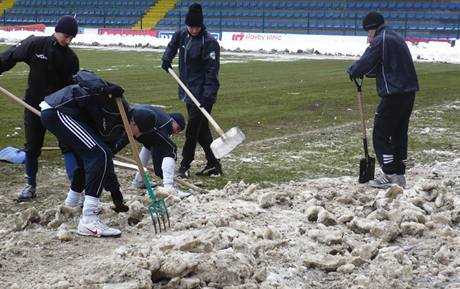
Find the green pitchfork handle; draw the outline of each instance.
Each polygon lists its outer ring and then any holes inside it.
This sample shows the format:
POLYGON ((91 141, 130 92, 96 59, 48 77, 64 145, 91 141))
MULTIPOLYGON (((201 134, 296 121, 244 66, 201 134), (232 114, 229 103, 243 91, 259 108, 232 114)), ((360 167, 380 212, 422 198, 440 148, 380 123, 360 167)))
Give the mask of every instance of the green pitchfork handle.
POLYGON ((122 102, 121 98, 117 97, 115 99, 122 118, 123 123, 128 137, 134 159, 138 167, 138 169, 147 187, 147 189, 153 201, 156 198, 154 193, 147 175, 146 174, 143 166, 140 160, 137 146, 133 136, 133 134, 129 124, 129 120, 128 119, 124 108, 122 102))
POLYGON ((23 106, 28 109, 35 114, 40 117, 40 111, 28 104, 24 101, 10 92, 4 88, 0 86, 0 91, 14 100, 23 106))

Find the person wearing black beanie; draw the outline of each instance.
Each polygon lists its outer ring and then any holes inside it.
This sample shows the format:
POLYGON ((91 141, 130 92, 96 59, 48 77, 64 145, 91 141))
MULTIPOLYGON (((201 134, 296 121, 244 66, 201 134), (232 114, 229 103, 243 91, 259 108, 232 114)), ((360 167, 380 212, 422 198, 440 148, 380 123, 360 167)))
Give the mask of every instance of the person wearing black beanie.
MULTIPOLYGON (((147 167, 150 159, 153 159, 153 168, 156 176, 163 180, 163 186, 170 193, 180 198, 188 197, 190 193, 181 191, 174 186, 174 177, 175 163, 177 159, 177 147, 170 137, 171 135, 177 134, 186 128, 184 116, 180 113, 175 112, 169 114, 158 108, 150 105, 142 104, 132 105, 130 112, 130 125, 136 140, 143 144, 139 157, 144 167, 147 167)), ((140 173, 137 173, 132 183, 135 188, 145 190, 146 186, 140 173)), ((126 136, 115 145, 114 153, 120 150, 130 142, 126 136)))
MULTIPOLYGON (((218 91, 220 86, 218 76, 220 65, 220 46, 218 42, 206 29, 204 23, 202 6, 197 3, 193 3, 189 7, 185 20, 185 27, 175 32, 163 55, 161 67, 167 72, 172 68, 171 63, 179 50, 179 77, 197 99, 201 106, 210 113, 216 100, 218 91)), ((188 115, 188 122, 185 133, 186 139, 182 151, 182 158, 181 165, 178 171, 179 176, 185 178, 189 177, 189 169, 195 157, 195 151, 198 143, 203 149, 207 162, 205 167, 195 174, 202 176, 217 176, 222 174, 222 170, 220 162, 214 155, 210 147, 213 140, 207 119, 182 88, 179 86, 179 98, 186 103, 188 115)))
POLYGON ((69 15, 65 15, 60 18, 57 23, 55 27, 55 31, 58 32, 64 33, 73 37, 77 37, 76 36, 78 32, 78 24, 74 16, 69 15))
POLYGON ((366 76, 376 78, 376 84, 377 92, 381 99, 375 115, 373 133, 373 144, 376 155, 384 175, 368 182, 370 186, 378 188, 386 188, 395 184, 405 188, 406 183, 405 174, 405 162, 408 156, 408 126, 415 99, 415 95, 419 88, 417 76, 411 54, 405 40, 394 31, 386 27, 383 15, 374 11, 368 13, 363 20, 363 28, 368 34, 369 45, 362 56, 348 68, 347 72, 352 80, 366 76))
POLYGON ((377 12, 373 11, 371 12, 370 12, 364 17, 362 22, 363 24, 363 28, 366 32, 367 31, 371 29, 375 29, 379 27, 380 25, 384 24, 384 19, 383 15, 377 12))
MULTIPOLYGON (((71 16, 64 16, 58 20, 56 26, 55 33, 50 36, 30 36, 0 53, 0 74, 11 69, 17 62, 26 62, 29 66, 28 87, 26 91, 24 99, 26 103, 39 110, 39 103, 48 95, 59 90, 72 83, 72 76, 79 71, 79 61, 77 56, 69 46, 70 43, 76 34, 78 29, 77 21, 71 16)), ((36 196, 36 188, 37 182, 36 178, 38 171, 38 157, 40 156, 46 130, 41 123, 40 118, 29 110, 24 110, 25 149, 26 154, 25 171, 27 178, 27 183, 23 190, 18 193, 17 198, 18 201, 30 200, 36 196)), ((67 149, 61 146, 61 149, 64 155, 64 162, 69 179, 71 179, 75 168, 75 158, 67 149)))

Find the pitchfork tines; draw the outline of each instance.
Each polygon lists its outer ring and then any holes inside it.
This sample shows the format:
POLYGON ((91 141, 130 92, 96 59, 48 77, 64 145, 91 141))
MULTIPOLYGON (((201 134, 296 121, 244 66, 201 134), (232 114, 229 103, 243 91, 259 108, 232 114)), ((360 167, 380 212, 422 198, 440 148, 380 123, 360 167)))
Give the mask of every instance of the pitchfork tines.
POLYGON ((166 204, 163 198, 158 198, 155 194, 148 178, 147 174, 144 174, 144 179, 150 199, 150 203, 148 207, 150 215, 151 216, 155 232, 155 234, 162 231, 162 227, 165 231, 167 230, 166 221, 169 228, 170 228, 170 222, 169 215, 166 204))

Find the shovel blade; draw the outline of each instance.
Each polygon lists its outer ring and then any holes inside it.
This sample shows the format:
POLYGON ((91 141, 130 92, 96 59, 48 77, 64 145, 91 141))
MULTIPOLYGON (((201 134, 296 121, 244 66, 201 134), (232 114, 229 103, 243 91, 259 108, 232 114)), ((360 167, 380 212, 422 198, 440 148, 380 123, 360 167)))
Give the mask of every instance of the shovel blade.
POLYGON ((366 158, 368 159, 364 158, 360 160, 359 179, 359 183, 365 183, 373 179, 374 179, 375 163, 375 158, 371 157, 366 158))
POLYGON ((224 134, 223 136, 216 139, 211 143, 211 149, 217 159, 220 159, 229 153, 237 146, 245 140, 245 136, 243 132, 237 127, 233 127, 224 134))

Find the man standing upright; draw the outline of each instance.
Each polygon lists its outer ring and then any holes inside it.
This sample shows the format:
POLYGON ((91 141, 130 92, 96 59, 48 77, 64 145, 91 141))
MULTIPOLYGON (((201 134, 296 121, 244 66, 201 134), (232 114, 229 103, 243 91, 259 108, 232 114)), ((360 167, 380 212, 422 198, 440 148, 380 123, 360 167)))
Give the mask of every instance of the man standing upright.
POLYGON ((363 76, 376 77, 377 92, 381 99, 376 112, 374 121, 373 138, 374 149, 378 160, 384 174, 380 177, 370 181, 369 186, 384 188, 397 184, 403 187, 406 185, 405 174, 405 162, 407 158, 408 140, 408 126, 415 99, 415 94, 419 89, 417 76, 411 54, 403 38, 393 31, 385 27, 383 15, 377 12, 369 12, 363 20, 363 27, 368 33, 369 46, 359 60, 349 67, 348 71, 350 78, 355 79, 363 76))
MULTIPOLYGON (((166 48, 162 58, 162 68, 167 71, 171 67, 171 63, 179 49, 179 66, 180 78, 190 90, 204 109, 210 113, 215 102, 219 87, 219 82, 218 77, 220 62, 220 47, 218 42, 206 29, 203 23, 203 16, 201 4, 193 3, 190 7, 185 19, 186 27, 175 32, 171 40, 166 48)), ((186 103, 188 114, 188 121, 185 134, 186 137, 182 152, 182 159, 180 167, 178 171, 179 176, 185 178, 189 177, 189 172, 190 166, 195 157, 195 151, 197 142, 202 146, 206 157, 207 165, 196 175, 210 176, 222 174, 221 164, 214 155, 210 147, 213 140, 207 119, 193 102, 181 88, 179 88, 179 98, 186 103)))
MULTIPOLYGON (((79 71, 79 61, 76 55, 69 46, 69 45, 78 32, 78 26, 77 22, 73 16, 67 15, 60 18, 55 28, 55 33, 51 36, 30 36, 14 46, 9 48, 0 54, 0 73, 7 71, 14 67, 17 62, 24 62, 29 65, 30 69, 28 79, 28 85, 25 96, 25 102, 39 110, 39 103, 48 95, 64 87, 72 82, 72 76, 79 71)), ((18 193, 17 197, 18 201, 24 201, 35 197, 36 191, 36 177, 38 169, 38 158, 40 155, 44 140, 45 129, 42 125, 39 117, 25 108, 24 113, 25 141, 25 151, 26 155, 25 168, 27 179, 27 184, 23 190, 18 193)), ((74 159, 72 153, 63 151, 68 175, 72 176, 74 159)))

